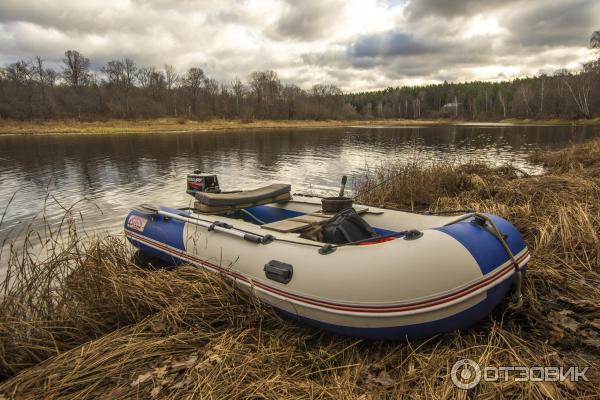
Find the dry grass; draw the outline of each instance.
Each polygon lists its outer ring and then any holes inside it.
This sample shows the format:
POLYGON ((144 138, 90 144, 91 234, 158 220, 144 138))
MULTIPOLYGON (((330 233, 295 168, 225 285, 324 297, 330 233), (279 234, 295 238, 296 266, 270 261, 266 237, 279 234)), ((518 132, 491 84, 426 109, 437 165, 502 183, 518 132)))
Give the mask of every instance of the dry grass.
POLYGON ((600 177, 600 141, 593 141, 583 146, 573 146, 564 150, 545 152, 535 152, 531 156, 532 161, 538 162, 545 166, 555 173, 573 173, 578 175, 582 175, 600 177))
POLYGON ((448 162, 444 163, 426 161, 417 156, 406 161, 390 166, 369 171, 355 183, 355 196, 358 201, 380 206, 400 207, 416 211, 432 208, 437 202, 448 197, 455 197, 462 193, 526 175, 522 171, 510 166, 498 168, 493 168, 481 163, 470 163, 464 164, 448 162))
POLYGON ((358 189, 366 202, 442 210, 470 207, 506 216, 522 230, 533 254, 525 286, 526 305, 520 310, 508 310, 502 306, 480 324, 469 329, 422 341, 385 343, 344 338, 278 318, 271 311, 238 292, 230 282, 191 267, 149 270, 132 265, 130 249, 118 238, 81 242, 72 230, 47 262, 29 260, 26 251, 13 254, 10 274, 0 288, 4 295, 0 304, 0 373, 6 380, 0 384, 0 393, 17 398, 323 398, 346 399, 406 398, 429 399, 477 398, 590 399, 600 396, 599 356, 600 344, 600 241, 600 179, 586 172, 587 161, 579 159, 580 168, 563 168, 569 161, 554 164, 554 160, 591 153, 598 142, 581 147, 535 157, 549 167, 548 175, 528 177, 511 168, 494 169, 478 165, 456 166, 430 166, 411 163, 371 174, 358 189), (454 387, 448 374, 453 363, 464 356, 489 366, 591 366, 587 382, 514 382, 482 383, 467 393, 454 387))
POLYGON ((214 130, 260 128, 316 128, 354 126, 381 126, 434 125, 454 123, 455 121, 445 119, 433 120, 416 120, 396 119, 374 120, 228 120, 222 119, 200 120, 192 120, 180 118, 156 118, 152 119, 121 120, 117 119, 102 121, 81 122, 76 120, 38 120, 28 121, 0 120, 0 134, 89 133, 111 133, 146 132, 151 133, 214 130))
POLYGON ((522 124, 528 124, 537 125, 541 124, 546 125, 596 125, 600 124, 600 117, 594 117, 596 118, 584 119, 586 118, 578 119, 566 119, 562 118, 544 119, 532 119, 528 118, 524 119, 520 118, 512 118, 504 119, 500 121, 501 123, 522 124))

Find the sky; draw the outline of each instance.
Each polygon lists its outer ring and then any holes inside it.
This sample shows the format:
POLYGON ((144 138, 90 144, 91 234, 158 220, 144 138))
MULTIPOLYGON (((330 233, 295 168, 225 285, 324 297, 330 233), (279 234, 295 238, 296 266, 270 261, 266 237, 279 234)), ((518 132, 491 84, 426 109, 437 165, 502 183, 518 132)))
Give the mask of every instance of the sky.
POLYGON ((228 82, 237 77, 246 81, 251 71, 271 69, 277 72, 282 81, 306 88, 318 83, 336 85, 346 91, 372 90, 393 86, 472 80, 501 80, 544 73, 550 74, 561 68, 576 69, 591 56, 587 48, 592 31, 600 29, 600 0, 594 0, 278 0, 0 0, 0 65, 39 55, 58 68, 65 50, 76 49, 91 59, 92 67, 97 71, 108 60, 130 57, 139 65, 161 68, 166 63, 173 64, 181 73, 191 67, 201 67, 209 77, 228 82))

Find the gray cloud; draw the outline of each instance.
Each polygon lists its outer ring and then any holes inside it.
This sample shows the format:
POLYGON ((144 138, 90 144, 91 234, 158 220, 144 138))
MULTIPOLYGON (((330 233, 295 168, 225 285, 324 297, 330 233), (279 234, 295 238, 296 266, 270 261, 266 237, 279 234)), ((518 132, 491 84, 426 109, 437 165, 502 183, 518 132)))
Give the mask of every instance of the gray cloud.
POLYGON ((160 67, 165 63, 175 64, 181 72, 192 66, 201 66, 209 76, 227 82, 237 76, 243 79, 254 70, 275 69, 286 82, 308 87, 316 83, 332 83, 350 91, 400 85, 404 82, 509 78, 562 68, 581 62, 592 30, 600 28, 600 2, 596 0, 559 0, 451 1, 417 0, 395 3, 372 0, 309 0, 302 2, 287 0, 132 0, 128 1, 92 0, 76 2, 69 0, 0 0, 0 65, 40 55, 57 68, 66 49, 76 49, 88 56, 96 70, 109 59, 131 57, 140 65, 160 67))
POLYGON ((552 46, 573 46, 584 45, 594 30, 600 28, 600 1, 576 0, 574 1, 553 3, 549 1, 541 6, 537 2, 528 3, 522 7, 510 11, 507 15, 505 25, 510 33, 509 43, 529 47, 552 46))
POLYGON ((289 1, 287 4, 287 11, 282 15, 274 29, 270 33, 276 37, 285 37, 303 40, 313 40, 322 37, 335 27, 333 20, 340 15, 340 11, 344 9, 345 0, 335 0, 328 2, 320 0, 306 0, 304 1, 289 1))
POLYGON ((504 7, 512 3, 516 3, 523 0, 486 1, 488 0, 409 0, 405 9, 405 14, 411 19, 417 20, 422 18, 439 16, 452 18, 469 16, 504 7))

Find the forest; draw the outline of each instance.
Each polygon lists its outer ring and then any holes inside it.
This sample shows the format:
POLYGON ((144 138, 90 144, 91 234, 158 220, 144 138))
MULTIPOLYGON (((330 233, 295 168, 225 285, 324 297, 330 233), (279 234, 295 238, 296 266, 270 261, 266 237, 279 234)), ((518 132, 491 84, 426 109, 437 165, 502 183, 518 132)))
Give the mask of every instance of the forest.
POLYGON ((204 120, 218 118, 248 121, 256 119, 315 119, 350 119, 393 118, 419 119, 444 117, 465 120, 499 120, 509 118, 592 118, 600 114, 600 32, 596 30, 590 38, 590 46, 595 58, 576 71, 559 70, 550 75, 541 75, 499 82, 477 81, 416 86, 390 87, 384 90, 355 93, 344 93, 338 87, 328 84, 316 84, 307 90, 281 81, 274 70, 251 72, 245 81, 236 78, 231 82, 220 82, 210 77, 199 67, 192 67, 182 74, 172 65, 166 64, 160 68, 137 65, 135 61, 128 58, 109 61, 98 70, 91 70, 89 58, 75 50, 65 51, 60 70, 52 69, 40 56, 30 60, 20 60, 0 68, 0 118, 18 120, 75 118, 86 121, 116 118, 138 118, 171 117, 204 120))

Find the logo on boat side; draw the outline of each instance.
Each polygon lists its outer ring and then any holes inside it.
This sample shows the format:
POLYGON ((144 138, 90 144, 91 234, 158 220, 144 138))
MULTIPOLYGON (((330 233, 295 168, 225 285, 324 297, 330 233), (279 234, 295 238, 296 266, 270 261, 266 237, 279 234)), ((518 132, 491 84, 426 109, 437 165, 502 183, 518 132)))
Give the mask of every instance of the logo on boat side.
POLYGON ((135 215, 132 215, 128 218, 127 223, 127 228, 130 228, 136 230, 140 232, 143 232, 148 220, 146 218, 135 215))

